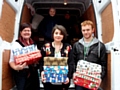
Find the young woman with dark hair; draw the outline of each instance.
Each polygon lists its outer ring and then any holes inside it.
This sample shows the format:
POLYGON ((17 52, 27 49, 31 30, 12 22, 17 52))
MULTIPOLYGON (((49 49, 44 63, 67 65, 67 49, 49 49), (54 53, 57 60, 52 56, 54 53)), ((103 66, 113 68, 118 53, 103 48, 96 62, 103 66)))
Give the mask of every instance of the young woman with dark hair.
POLYGON ((74 65, 73 60, 71 56, 72 56, 72 49, 70 44, 66 43, 64 43, 65 38, 66 40, 67 34, 66 29, 61 25, 56 25, 53 27, 52 34, 53 42, 47 43, 45 43, 41 50, 41 53, 43 57, 42 58, 40 66, 41 66, 40 68, 41 74, 41 78, 44 86, 44 90, 57 90, 55 89, 60 90, 68 90, 68 88, 70 84, 70 79, 72 78, 73 66, 74 65), (45 62, 44 63, 44 59, 43 61, 44 57, 57 57, 55 58, 59 57, 57 58, 62 57, 68 57, 67 63, 68 65, 68 72, 67 77, 64 83, 63 83, 59 85, 60 84, 55 84, 48 82, 44 82, 45 78, 44 77, 44 71, 43 67, 45 62), (47 45, 48 47, 45 46, 47 45))

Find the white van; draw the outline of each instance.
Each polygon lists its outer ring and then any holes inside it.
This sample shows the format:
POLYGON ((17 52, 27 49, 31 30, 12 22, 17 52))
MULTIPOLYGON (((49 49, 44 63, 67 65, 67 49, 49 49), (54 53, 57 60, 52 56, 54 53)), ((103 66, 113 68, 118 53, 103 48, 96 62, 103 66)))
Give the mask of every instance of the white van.
MULTIPOLYGON (((120 74, 119 70, 120 60, 119 61, 120 55, 120 27, 120 0, 0 0, 0 51, 0 67, 1 65, 0 72, 0 90, 9 90, 13 88, 15 84, 14 85, 10 68, 8 64, 9 60, 9 53, 10 47, 12 42, 18 38, 19 28, 20 23, 27 22, 31 23, 34 30, 33 38, 38 41, 39 48, 41 47, 44 42, 44 38, 42 36, 38 36, 37 30, 42 19, 47 15, 48 15, 48 10, 51 6, 55 7, 57 12, 56 13, 57 17, 61 20, 66 12, 69 12, 74 23, 75 31, 78 35, 74 34, 69 37, 73 37, 71 41, 70 40, 71 44, 72 44, 82 37, 80 27, 80 23, 85 20, 92 20, 95 24, 95 31, 94 35, 102 42, 104 43, 107 49, 108 58, 107 66, 108 64, 107 70, 107 74, 101 85, 101 87, 105 90, 120 90, 120 85, 118 85, 120 82, 120 77, 119 79, 120 74)), ((70 88, 74 88, 73 82, 70 86, 70 88)), ((41 88, 44 87, 40 83, 41 88)))

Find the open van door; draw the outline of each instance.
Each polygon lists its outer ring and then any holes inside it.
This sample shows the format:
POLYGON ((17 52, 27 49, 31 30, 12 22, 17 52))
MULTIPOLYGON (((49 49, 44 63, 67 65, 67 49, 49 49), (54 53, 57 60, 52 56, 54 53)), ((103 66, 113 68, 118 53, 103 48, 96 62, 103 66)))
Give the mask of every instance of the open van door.
POLYGON ((96 18, 98 35, 99 40, 103 41, 106 45, 106 47, 108 51, 108 60, 109 58, 107 66, 108 67, 107 70, 107 76, 106 81, 107 79, 107 85, 106 82, 103 82, 104 86, 108 87, 110 89, 104 89, 107 90, 118 90, 120 89, 120 85, 117 84, 120 83, 120 77, 119 79, 120 74, 119 70, 120 62, 120 34, 119 35, 120 31, 120 8, 119 10, 120 6, 120 1, 118 0, 114 1, 116 0, 103 0, 105 1, 101 0, 93 0, 93 6, 94 4, 96 18))

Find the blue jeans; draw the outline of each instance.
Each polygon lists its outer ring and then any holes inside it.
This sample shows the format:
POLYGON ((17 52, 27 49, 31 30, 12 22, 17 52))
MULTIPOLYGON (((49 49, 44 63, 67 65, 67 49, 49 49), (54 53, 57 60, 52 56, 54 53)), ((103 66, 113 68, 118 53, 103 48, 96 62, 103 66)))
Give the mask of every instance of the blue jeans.
POLYGON ((66 84, 59 85, 55 85, 48 82, 42 84, 44 85, 44 90, 63 90, 64 87, 64 90, 68 90, 70 83, 66 84))
POLYGON ((17 88, 17 90, 24 90, 25 84, 27 79, 28 73, 24 71, 16 72, 18 71, 13 71, 15 83, 17 88))
MULTIPOLYGON (((89 89, 76 85, 75 86, 75 90, 89 90, 89 89)), ((103 90, 100 86, 98 89, 99 90, 103 90)))
POLYGON ((75 86, 75 90, 89 90, 89 89, 76 85, 75 86))
POLYGON ((29 71, 31 70, 27 70, 23 69, 25 70, 21 70, 18 72, 19 71, 14 71, 14 76, 15 82, 17 89, 18 90, 40 90, 39 84, 40 86, 39 81, 39 79, 37 69, 33 70, 29 71))

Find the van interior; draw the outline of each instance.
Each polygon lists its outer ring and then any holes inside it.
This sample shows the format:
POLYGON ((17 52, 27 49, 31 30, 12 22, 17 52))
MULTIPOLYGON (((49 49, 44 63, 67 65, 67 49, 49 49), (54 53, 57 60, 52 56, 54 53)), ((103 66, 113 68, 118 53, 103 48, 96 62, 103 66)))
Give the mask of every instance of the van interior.
MULTIPOLYGON (((44 39, 39 28, 39 26, 44 17, 46 17, 48 15, 49 9, 50 7, 54 7, 56 9, 56 13, 57 19, 58 17, 61 21, 61 25, 62 24, 64 17, 66 13, 70 15, 72 22, 71 20, 72 24, 72 25, 74 29, 73 29, 75 33, 71 33, 73 34, 69 37, 72 37, 72 39, 73 40, 69 41, 71 45, 72 45, 82 37, 80 23, 85 20, 91 20, 96 24, 95 16, 94 12, 94 8, 92 4, 92 0, 25 0, 25 5, 24 3, 23 11, 21 16, 22 20, 21 18, 21 23, 25 21, 27 21, 31 23, 32 25, 33 30, 33 34, 32 36, 33 40, 35 40, 38 45, 38 48, 42 48, 41 47, 44 43, 44 39), (27 14, 26 12, 26 7, 28 10, 27 14), (25 20, 26 19, 28 20, 25 20)), ((75 86, 71 84, 70 87, 74 87, 75 86)), ((97 31, 97 29, 94 34, 97 36, 96 31, 97 31)), ((95 28, 96 29, 96 25, 95 28)), ((72 30, 71 32, 73 32, 72 30)))
MULTIPOLYGON (((92 0, 25 0, 25 4, 28 8, 30 10, 31 18, 29 18, 33 28, 33 33, 32 37, 37 43, 39 47, 37 48, 40 48, 44 42, 44 38, 43 38, 44 36, 42 35, 39 27, 41 22, 44 18, 45 17, 49 15, 49 9, 50 7, 54 7, 56 10, 56 17, 59 18, 60 22, 61 25, 64 21, 65 14, 69 14, 70 16, 71 21, 69 22, 71 23, 70 26, 69 25, 69 23, 66 23, 71 29, 71 26, 73 30, 71 30, 72 34, 70 36, 72 39, 68 42, 72 45, 75 42, 82 37, 80 23, 84 20, 89 19, 93 21, 95 24, 95 20, 94 9, 92 4, 92 0)), ((24 14, 24 9, 23 12, 24 14)), ((22 17, 24 17, 23 15, 22 17)), ((21 22, 22 24, 22 21, 21 22)))

